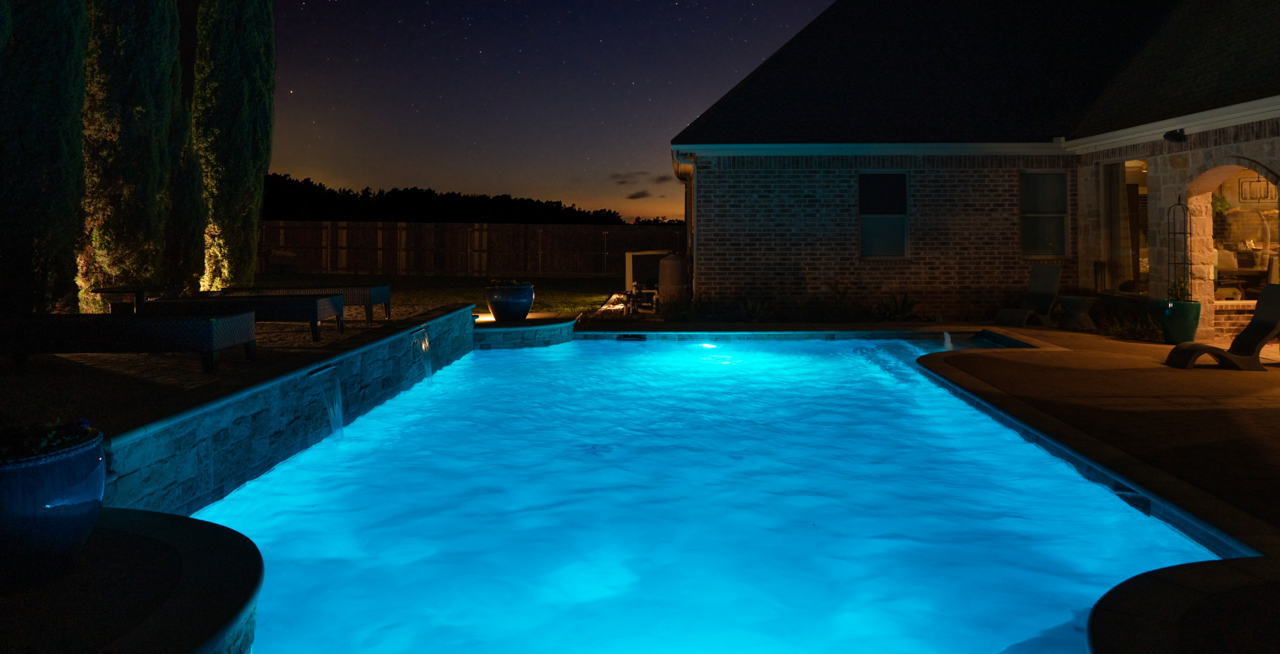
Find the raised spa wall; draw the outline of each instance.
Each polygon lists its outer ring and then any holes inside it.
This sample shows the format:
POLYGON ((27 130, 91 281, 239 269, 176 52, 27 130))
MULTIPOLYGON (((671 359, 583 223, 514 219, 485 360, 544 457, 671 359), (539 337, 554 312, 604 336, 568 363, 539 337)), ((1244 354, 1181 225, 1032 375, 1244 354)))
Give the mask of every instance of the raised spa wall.
POLYGON ((312 445, 431 374, 473 350, 473 328, 470 304, 422 316, 421 323, 380 339, 177 414, 111 437, 108 444, 108 475, 103 505, 188 515, 217 500, 296 453, 312 445))

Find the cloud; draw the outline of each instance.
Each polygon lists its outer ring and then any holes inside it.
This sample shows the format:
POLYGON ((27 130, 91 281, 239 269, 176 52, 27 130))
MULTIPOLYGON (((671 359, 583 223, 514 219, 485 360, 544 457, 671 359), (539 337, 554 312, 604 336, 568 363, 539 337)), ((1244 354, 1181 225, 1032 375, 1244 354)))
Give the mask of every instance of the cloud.
POLYGON ((635 193, 633 193, 627 196, 627 199, 632 200, 647 198, 652 195, 646 190, 642 190, 635 193))
POLYGON ((636 171, 632 172, 626 172, 609 174, 609 178, 617 185, 621 186, 636 183, 637 179, 649 176, 648 171, 636 171))
POLYGON ((672 175, 661 175, 653 178, 651 183, 657 184, 661 184, 671 182, 675 180, 675 177, 672 175))

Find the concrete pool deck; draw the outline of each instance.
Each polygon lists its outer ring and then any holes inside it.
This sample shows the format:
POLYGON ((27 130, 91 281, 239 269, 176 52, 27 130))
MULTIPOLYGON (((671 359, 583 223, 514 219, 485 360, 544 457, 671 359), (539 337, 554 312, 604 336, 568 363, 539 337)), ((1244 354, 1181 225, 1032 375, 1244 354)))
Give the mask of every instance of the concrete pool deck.
MULTIPOLYGON (((1112 470, 1264 554, 1280 556, 1280 374, 1247 373, 1204 366, 1188 371, 1163 365, 1170 345, 1119 341, 1094 334, 1074 333, 1042 328, 1021 328, 1004 330, 1037 348, 957 351, 924 356, 920 364, 1000 410, 1112 470)), ((1267 347, 1264 363, 1280 373, 1280 361, 1275 344, 1267 347)))

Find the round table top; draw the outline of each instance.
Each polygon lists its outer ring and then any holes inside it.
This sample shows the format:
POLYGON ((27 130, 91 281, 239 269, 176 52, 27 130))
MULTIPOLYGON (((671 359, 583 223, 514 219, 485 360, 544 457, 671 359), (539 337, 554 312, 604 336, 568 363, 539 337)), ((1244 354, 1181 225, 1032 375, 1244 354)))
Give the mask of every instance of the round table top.
POLYGON ((226 527, 182 516, 145 511, 104 508, 81 553, 59 577, 39 585, 0 589, 0 642, 20 652, 73 653, 104 651, 152 652, 163 651, 241 651, 221 644, 252 642, 254 626, 253 614, 263 578, 263 561, 257 548, 248 538, 226 527))

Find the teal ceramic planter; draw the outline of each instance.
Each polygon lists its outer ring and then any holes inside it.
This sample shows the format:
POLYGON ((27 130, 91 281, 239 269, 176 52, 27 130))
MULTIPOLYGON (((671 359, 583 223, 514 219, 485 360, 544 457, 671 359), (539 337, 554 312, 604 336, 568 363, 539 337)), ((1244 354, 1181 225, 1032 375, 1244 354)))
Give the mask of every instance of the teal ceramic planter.
POLYGON ((1167 344, 1175 345, 1189 341, 1194 341, 1199 321, 1201 307, 1199 302, 1189 302, 1164 300, 1159 303, 1163 309, 1160 316, 1160 321, 1164 338, 1167 344))

